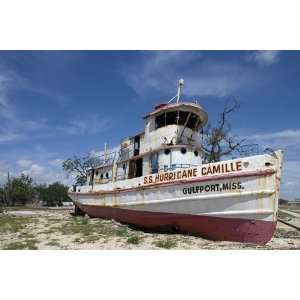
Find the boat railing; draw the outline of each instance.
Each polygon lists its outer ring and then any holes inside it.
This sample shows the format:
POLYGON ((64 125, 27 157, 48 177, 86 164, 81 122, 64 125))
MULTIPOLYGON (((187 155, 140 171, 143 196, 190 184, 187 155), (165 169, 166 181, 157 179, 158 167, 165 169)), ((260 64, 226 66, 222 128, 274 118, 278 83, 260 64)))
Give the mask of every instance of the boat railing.
POLYGON ((118 162, 119 161, 128 160, 129 158, 133 156, 133 154, 134 150, 129 148, 121 148, 119 152, 118 162))
POLYGON ((256 155, 258 155, 260 151, 259 146, 258 144, 247 144, 239 146, 238 151, 240 156, 242 157, 246 157, 256 155))
POLYGON ((93 156, 94 162, 94 168, 102 167, 106 166, 111 165, 115 162, 116 159, 118 159, 119 153, 118 149, 117 151, 113 151, 106 153, 105 153, 98 155, 93 156))

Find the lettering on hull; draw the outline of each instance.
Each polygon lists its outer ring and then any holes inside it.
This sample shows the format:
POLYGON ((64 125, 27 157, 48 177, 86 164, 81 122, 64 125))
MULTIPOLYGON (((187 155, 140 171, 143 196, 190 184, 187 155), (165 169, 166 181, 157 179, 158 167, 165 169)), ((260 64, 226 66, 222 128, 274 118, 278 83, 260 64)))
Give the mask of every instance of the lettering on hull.
POLYGON ((201 168, 200 174, 198 174, 198 168, 178 170, 171 172, 167 172, 149 175, 144 177, 144 184, 152 184, 172 181, 177 180, 186 179, 196 177, 200 175, 204 176, 220 174, 224 174, 232 172, 242 171, 242 161, 235 161, 237 162, 226 163, 222 163, 211 165, 206 165, 201 168))
POLYGON ((206 192, 219 192, 226 191, 243 190, 244 188, 241 182, 236 182, 218 183, 214 184, 202 185, 190 187, 184 187, 182 190, 183 194, 196 194, 206 192))

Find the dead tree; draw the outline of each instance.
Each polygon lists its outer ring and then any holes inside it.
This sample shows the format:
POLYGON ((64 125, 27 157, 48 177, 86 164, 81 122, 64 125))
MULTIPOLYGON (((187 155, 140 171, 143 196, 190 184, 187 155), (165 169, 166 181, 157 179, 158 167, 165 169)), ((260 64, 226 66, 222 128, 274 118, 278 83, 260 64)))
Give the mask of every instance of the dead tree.
POLYGON ((76 183, 77 184, 81 185, 86 184, 87 180, 88 170, 93 168, 97 165, 98 161, 97 157, 95 157, 89 154, 89 155, 82 157, 73 156, 72 158, 69 158, 64 161, 63 160, 62 167, 64 171, 65 171, 67 175, 71 175, 72 173, 75 177, 76 183))
POLYGON ((223 110, 220 114, 220 118, 218 122, 217 126, 213 127, 209 123, 203 128, 202 135, 203 139, 202 144, 203 149, 205 153, 205 161, 207 163, 220 161, 222 157, 229 155, 236 151, 238 152, 241 145, 245 140, 244 139, 240 140, 237 136, 232 135, 231 130, 231 125, 228 119, 232 113, 238 110, 240 106, 236 99, 232 101, 228 101, 226 102, 223 110))

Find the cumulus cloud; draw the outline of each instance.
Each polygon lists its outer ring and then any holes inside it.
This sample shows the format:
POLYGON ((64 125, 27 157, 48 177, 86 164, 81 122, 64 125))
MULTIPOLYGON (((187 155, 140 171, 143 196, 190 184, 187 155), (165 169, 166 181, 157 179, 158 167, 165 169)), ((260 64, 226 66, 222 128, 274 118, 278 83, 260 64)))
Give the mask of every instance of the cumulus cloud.
POLYGON ((247 55, 247 59, 255 62, 261 65, 270 65, 276 63, 278 60, 279 62, 279 51, 269 50, 266 50, 262 51, 255 51, 247 55))
POLYGON ((71 185, 73 182, 73 178, 68 176, 64 173, 60 163, 61 159, 54 159, 49 161, 45 161, 32 159, 28 160, 23 159, 13 163, 10 161, 0 161, 0 184, 4 184, 7 180, 7 173, 9 172, 11 177, 20 176, 22 173, 28 175, 33 178, 34 182, 38 184, 43 183, 50 184, 57 181, 61 182, 66 185, 71 185))
POLYGON ((41 175, 45 168, 42 166, 38 164, 32 164, 29 169, 22 170, 20 173, 21 173, 33 176, 34 178, 34 176, 41 175))
POLYGON ((16 164, 21 167, 27 167, 31 166, 33 162, 32 161, 32 160, 25 159, 21 159, 17 161, 16 164))

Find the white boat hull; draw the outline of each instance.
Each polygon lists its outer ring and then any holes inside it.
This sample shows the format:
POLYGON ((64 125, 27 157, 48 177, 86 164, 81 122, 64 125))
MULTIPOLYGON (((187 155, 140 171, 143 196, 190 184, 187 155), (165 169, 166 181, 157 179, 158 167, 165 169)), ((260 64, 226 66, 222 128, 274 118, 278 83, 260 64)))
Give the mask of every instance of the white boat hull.
POLYGON ((278 202, 282 160, 282 151, 277 151, 272 154, 267 154, 204 165, 189 169, 150 175, 133 179, 99 185, 78 187, 76 191, 69 194, 77 207, 85 213, 93 217, 113 218, 119 221, 147 228, 174 230, 200 235, 214 240, 229 240, 262 244, 270 240, 276 227, 278 208, 278 202))

